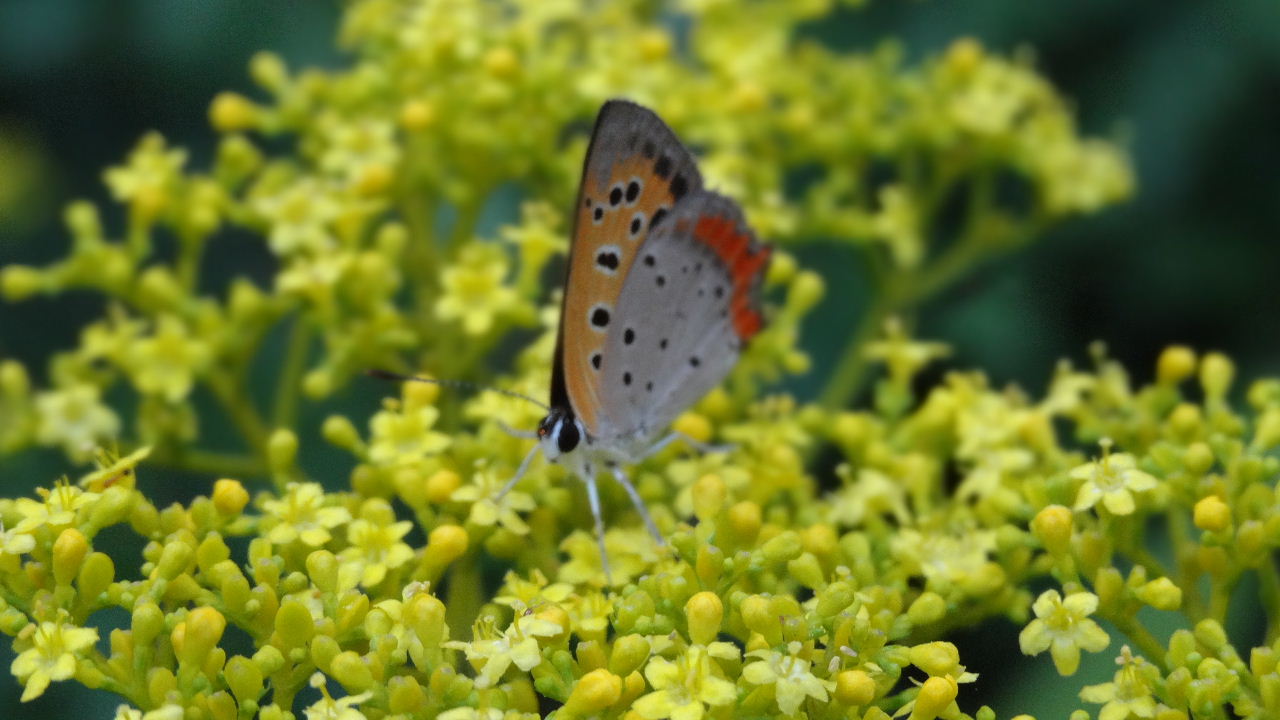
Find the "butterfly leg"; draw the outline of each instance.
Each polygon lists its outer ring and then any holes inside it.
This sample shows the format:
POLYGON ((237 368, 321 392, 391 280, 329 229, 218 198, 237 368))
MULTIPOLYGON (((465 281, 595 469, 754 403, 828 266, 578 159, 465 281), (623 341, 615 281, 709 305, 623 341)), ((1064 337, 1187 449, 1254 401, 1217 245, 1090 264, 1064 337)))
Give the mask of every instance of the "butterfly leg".
POLYGON ((500 501, 522 478, 526 472, 533 458, 542 447, 536 444, 525 456, 512 478, 503 486, 494 499, 496 501, 500 501))
POLYGON ((581 477, 586 487, 590 507, 594 520, 595 533, 601 556, 602 566, 607 584, 612 586, 612 582, 608 558, 605 546, 604 526, 598 490, 594 473, 581 473, 581 477))
POLYGON ((703 453, 726 452, 730 451, 733 447, 732 445, 713 445, 701 442, 683 433, 677 432, 672 432, 644 451, 636 461, 644 460, 658 453, 677 440, 682 440, 691 447, 703 453))
POLYGON ((661 546, 666 544, 665 540, 644 503, 637 490, 620 467, 615 465, 611 468, 616 481, 622 486, 629 496, 634 506, 641 516, 649 531, 657 543, 661 546))

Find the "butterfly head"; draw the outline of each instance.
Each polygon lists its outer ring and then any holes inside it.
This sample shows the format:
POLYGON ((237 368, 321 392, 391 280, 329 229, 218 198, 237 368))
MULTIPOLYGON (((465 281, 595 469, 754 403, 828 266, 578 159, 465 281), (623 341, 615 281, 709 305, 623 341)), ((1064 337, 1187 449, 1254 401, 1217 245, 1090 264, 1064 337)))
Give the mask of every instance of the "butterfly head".
POLYGON ((572 452, 587 435, 582 423, 568 408, 552 408, 539 425, 537 432, 544 453, 548 460, 554 461, 558 456, 572 452))

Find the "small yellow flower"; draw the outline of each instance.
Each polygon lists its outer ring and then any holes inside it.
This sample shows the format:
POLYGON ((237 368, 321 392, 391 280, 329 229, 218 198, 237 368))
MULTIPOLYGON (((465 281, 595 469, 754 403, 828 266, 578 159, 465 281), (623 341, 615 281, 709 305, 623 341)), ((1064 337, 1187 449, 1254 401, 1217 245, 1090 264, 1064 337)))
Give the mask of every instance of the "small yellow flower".
POLYGON ((719 676, 719 671, 707 649, 699 646, 691 646, 673 662, 659 656, 652 657, 643 672, 654 690, 635 701, 633 708, 641 717, 650 720, 669 718, 673 720, 700 720, 709 707, 728 705, 738 699, 734 684, 719 676))
POLYGON ((166 149, 165 140, 159 133, 152 132, 143 137, 130 154, 126 165, 109 169, 104 173, 104 179, 113 196, 119 200, 130 202, 150 216, 154 215, 166 205, 175 186, 181 177, 181 170, 186 160, 186 151, 182 149, 166 149))
POLYGON ((472 484, 466 485, 453 492, 451 500, 472 503, 467 521, 478 525, 488 527, 497 524, 519 535, 527 534, 529 529, 520 514, 534 509, 536 505, 532 497, 525 493, 514 490, 509 491, 501 499, 495 499, 505 482, 491 471, 481 471, 474 475, 472 484))
POLYGON ((34 537, 26 532, 21 532, 16 529, 6 529, 0 520, 0 555, 17 556, 30 552, 34 548, 36 543, 34 537))
POLYGON ((43 526, 58 530, 74 522, 78 510, 90 506, 100 497, 98 493, 86 492, 64 481, 60 481, 53 490, 38 487, 36 491, 43 499, 38 501, 28 498, 19 498, 14 502, 15 509, 23 516, 14 529, 18 532, 31 532, 43 526))
POLYGON ((527 673, 542 662, 541 652, 537 643, 537 637, 553 637, 563 633, 566 629, 548 620, 527 612, 519 614, 503 632, 498 633, 491 617, 486 616, 477 622, 474 641, 468 642, 453 641, 445 643, 446 647, 464 650, 469 660, 482 662, 476 682, 476 687, 485 688, 494 686, 512 664, 527 673))
POLYGON ((439 416, 439 411, 434 405, 396 410, 385 409, 377 413, 370 421, 369 460, 378 465, 398 465, 414 463, 429 455, 439 453, 450 445, 449 435, 432 430, 439 416))
POLYGON ((900 319, 895 316, 885 321, 883 339, 866 343, 864 354, 868 359, 884 363, 888 370, 891 378, 895 383, 907 383, 923 368, 935 360, 943 358, 950 354, 950 348, 942 343, 912 340, 903 327, 900 319))
POLYGON ((366 692, 345 696, 335 700, 328 691, 324 674, 316 672, 312 675, 310 681, 311 686, 320 690, 323 695, 322 699, 304 709, 307 720, 365 720, 366 716, 355 706, 372 697, 372 692, 366 692))
POLYGON ((1131 515, 1136 508, 1134 494, 1155 488, 1158 483, 1155 477, 1137 469, 1135 457, 1126 453, 1110 454, 1110 441, 1104 440, 1102 444, 1104 453, 1101 460, 1084 464, 1073 469, 1069 474, 1072 478, 1084 481, 1077 494, 1074 509, 1087 511, 1101 501, 1108 511, 1116 515, 1131 515))
POLYGON ((252 205, 269 225, 268 243, 273 252, 281 256, 300 254, 318 254, 337 245, 331 225, 342 212, 342 206, 329 187, 312 178, 304 178, 291 183, 274 194, 257 197, 252 205))
POLYGON ((517 308, 520 302, 517 293, 504 282, 507 275, 507 259, 500 248, 492 244, 472 243, 463 248, 459 261, 443 270, 441 279, 442 291, 435 305, 436 316, 445 322, 459 321, 467 335, 480 335, 488 332, 498 318, 507 316, 517 308))
POLYGON ((817 678, 810 670, 810 662, 797 656, 801 648, 800 642, 791 642, 788 647, 788 653, 784 654, 774 650, 759 650, 747 653, 748 657, 754 657, 762 659, 743 667, 743 676, 748 682, 758 685, 774 684, 777 705, 786 716, 794 716, 807 697, 823 703, 827 701, 829 692, 836 688, 833 682, 817 678))
POLYGON ((115 412, 100 402, 100 390, 91 384, 78 384, 68 387, 38 394, 35 403, 37 418, 36 436, 39 443, 46 445, 61 445, 68 456, 77 461, 87 460, 101 440, 113 437, 119 432, 120 422, 115 412))
POLYGON ((360 568, 360 585, 369 588, 383 581, 388 571, 398 568, 413 558, 413 550, 401 540, 412 528, 412 522, 404 521, 388 524, 376 524, 364 519, 355 519, 347 526, 347 536, 351 546, 341 551, 339 556, 342 561, 360 568))
POLYGON ((290 483, 284 498, 266 501, 263 506, 265 518, 270 527, 266 534, 267 539, 276 544, 287 544, 297 539, 309 546, 316 547, 327 543, 331 537, 330 530, 351 520, 348 509, 338 506, 326 506, 326 498, 322 487, 316 483, 290 483))
POLYGON ((1079 693, 1081 699, 1088 703, 1103 704, 1098 716, 1099 720, 1125 720, 1132 717, 1145 718, 1155 717, 1156 701, 1151 695, 1152 689, 1142 671, 1145 661, 1140 657, 1134 657, 1126 645, 1117 661, 1122 667, 1115 675, 1112 682, 1086 686, 1079 693))
POLYGON ((1110 641, 1109 635, 1089 617, 1098 608, 1098 597, 1092 593, 1084 592, 1071 593, 1064 600, 1057 590, 1050 589, 1041 594, 1032 607, 1037 618, 1027 625, 1020 634, 1019 639, 1022 652, 1028 655, 1036 655, 1048 649, 1059 673, 1064 676, 1073 675, 1079 666, 1081 648, 1090 652, 1098 652, 1106 648, 1110 641))
POLYGON ((99 638, 95 629, 76 627, 67 623, 65 615, 55 620, 29 624, 16 638, 15 645, 26 646, 12 662, 11 671, 26 686, 21 700, 26 702, 41 696, 50 682, 70 679, 76 672, 77 656, 92 646, 99 638))
MULTIPOLYGON (((617 527, 606 530, 604 546, 609 559, 610 573, 609 578, 615 586, 623 585, 646 571, 658 557, 653 539, 644 528, 617 527)), ((569 556, 569 560, 561 566, 558 579, 571 585, 602 584, 605 578, 599 547, 594 535, 586 531, 579 530, 573 532, 561 542, 560 549, 569 556)))
POLYGON ((196 376, 203 371, 211 358, 212 353, 207 342, 189 332, 185 325, 174 315, 164 315, 158 321, 155 333, 132 344, 124 366, 128 371, 139 391, 145 394, 157 395, 172 403, 180 401, 190 392, 196 376))

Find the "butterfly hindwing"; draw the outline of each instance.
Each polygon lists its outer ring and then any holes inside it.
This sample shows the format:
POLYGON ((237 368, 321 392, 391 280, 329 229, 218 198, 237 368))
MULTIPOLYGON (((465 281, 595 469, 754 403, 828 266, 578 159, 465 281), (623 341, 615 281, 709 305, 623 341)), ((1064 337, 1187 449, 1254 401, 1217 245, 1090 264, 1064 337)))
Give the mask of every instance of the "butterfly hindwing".
POLYGON ((601 412, 618 438, 646 438, 669 425, 675 416, 720 383, 736 362, 743 346, 763 325, 758 294, 771 249, 757 242, 734 202, 713 192, 697 191, 678 202, 668 217, 663 218, 645 239, 616 303, 616 322, 609 330, 602 360, 601 412))
POLYGON ((660 227, 671 210, 688 197, 702 192, 702 181, 692 157, 666 125, 653 112, 629 102, 616 100, 605 103, 598 116, 585 163, 579 192, 552 384, 552 406, 569 404, 590 434, 597 436, 617 433, 611 424, 621 420, 608 413, 602 386, 606 339, 615 331, 619 298, 638 252, 653 227, 660 227))

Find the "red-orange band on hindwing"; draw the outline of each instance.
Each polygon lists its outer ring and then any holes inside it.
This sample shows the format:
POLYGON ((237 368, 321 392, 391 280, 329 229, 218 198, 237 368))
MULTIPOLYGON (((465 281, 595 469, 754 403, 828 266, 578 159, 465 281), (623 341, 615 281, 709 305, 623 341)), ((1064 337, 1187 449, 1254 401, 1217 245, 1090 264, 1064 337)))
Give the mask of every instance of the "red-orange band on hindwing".
POLYGON ((723 263, 728 271, 733 285, 730 307, 735 332, 742 341, 747 341, 759 331, 763 324, 762 314, 755 304, 753 295, 760 276, 767 266, 771 251, 769 246, 761 245, 752 253, 752 238, 748 232, 739 232, 734 221, 728 218, 715 216, 704 216, 698 219, 693 232, 694 239, 711 248, 723 263))

